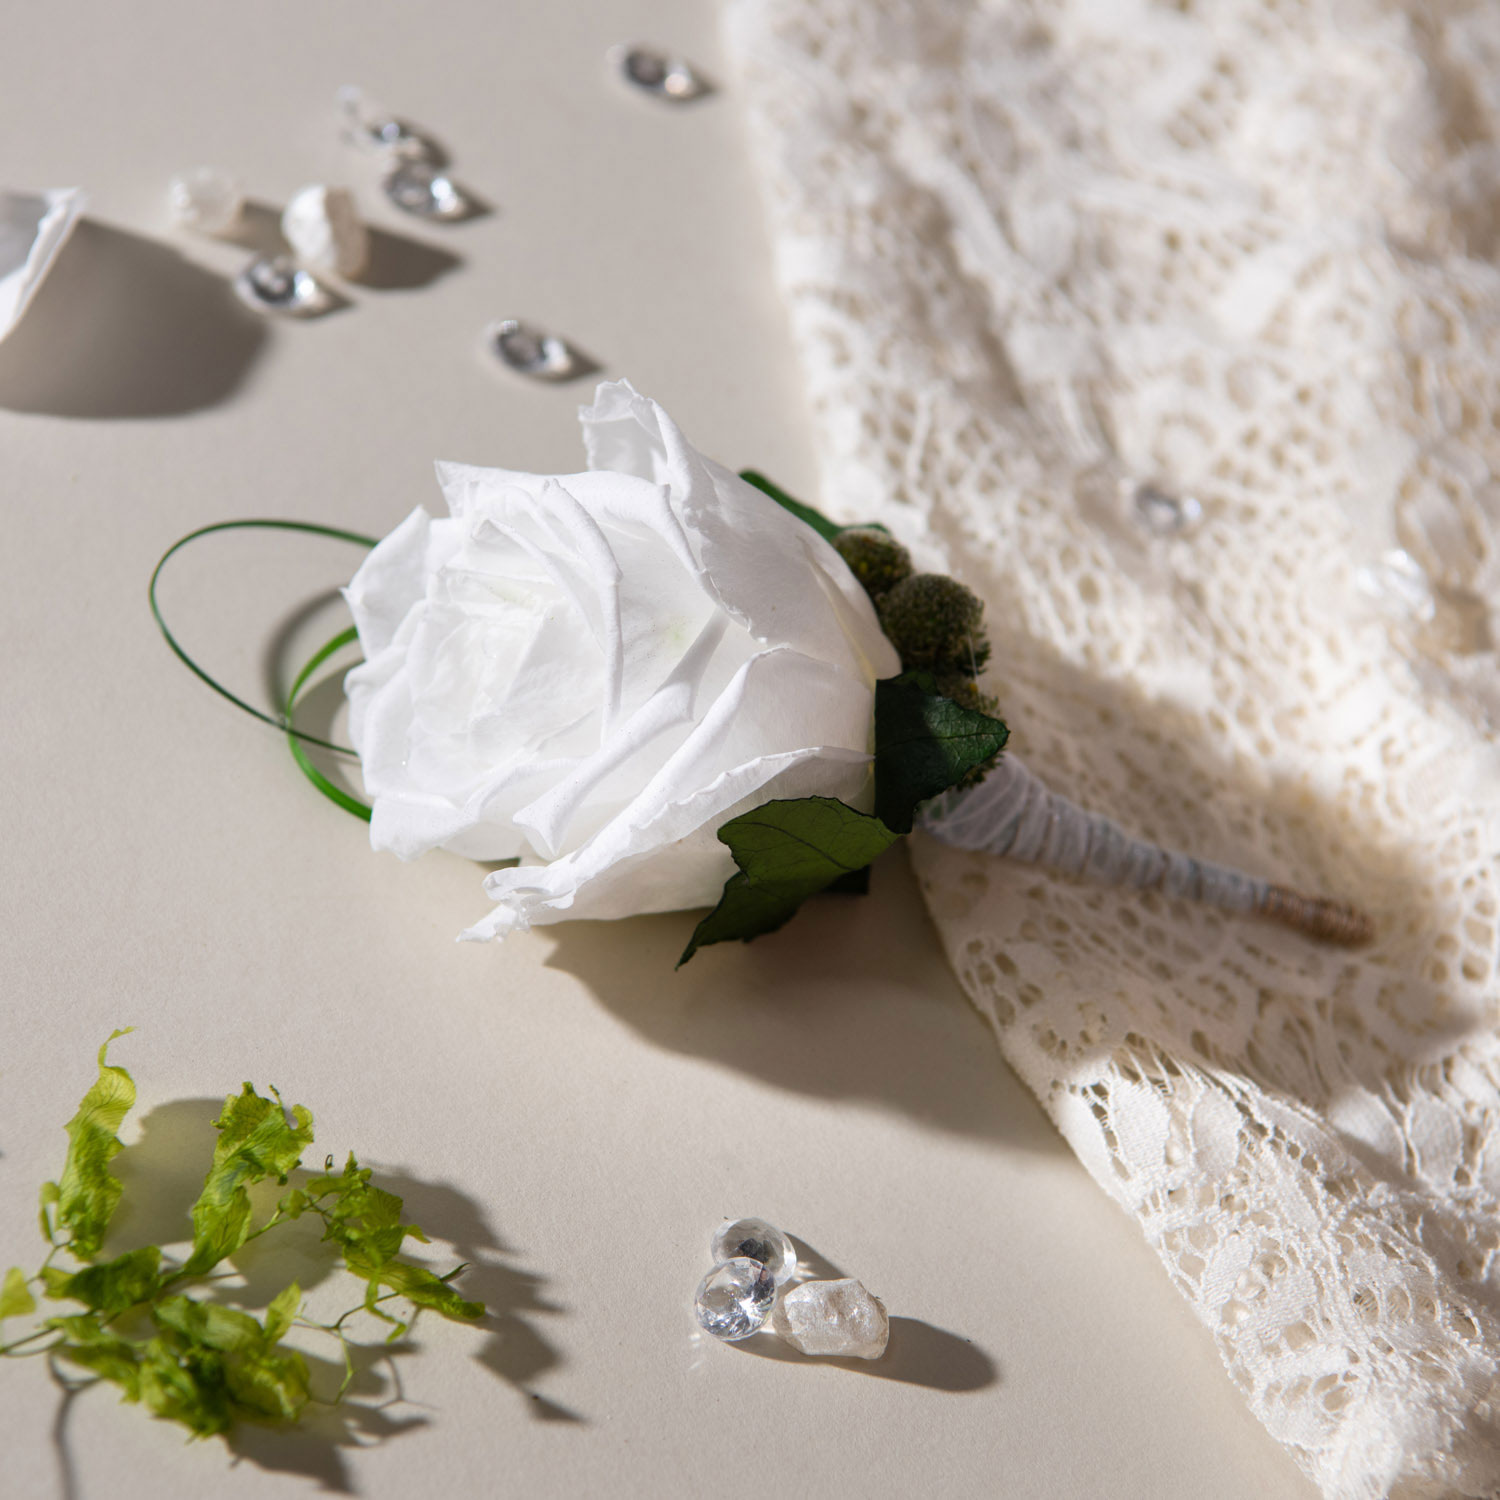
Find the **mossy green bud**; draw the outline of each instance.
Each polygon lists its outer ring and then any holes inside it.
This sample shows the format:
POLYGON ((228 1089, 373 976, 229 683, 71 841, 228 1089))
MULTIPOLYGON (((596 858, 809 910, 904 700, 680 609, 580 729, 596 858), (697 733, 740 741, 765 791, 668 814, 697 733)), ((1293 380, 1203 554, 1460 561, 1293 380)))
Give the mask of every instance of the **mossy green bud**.
POLYGON ((871 527, 852 527, 843 530, 834 538, 833 545, 870 597, 877 601, 898 583, 912 575, 913 565, 908 550, 882 529, 871 527))
POLYGON ((983 604, 976 595, 957 580, 938 574, 914 574, 894 586, 877 602, 882 628, 897 650, 906 669, 931 668, 974 676, 988 658, 989 648, 982 626, 983 604))

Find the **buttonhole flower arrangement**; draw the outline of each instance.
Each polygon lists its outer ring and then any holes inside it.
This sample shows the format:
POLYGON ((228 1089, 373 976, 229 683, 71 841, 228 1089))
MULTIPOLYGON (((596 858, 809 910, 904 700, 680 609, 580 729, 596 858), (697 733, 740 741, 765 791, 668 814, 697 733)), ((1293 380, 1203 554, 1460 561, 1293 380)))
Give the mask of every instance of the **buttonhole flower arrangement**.
MULTIPOLYGON (((1004 750, 1009 731, 977 680, 989 656, 980 599, 953 578, 915 572, 908 551, 880 526, 839 526, 753 471, 736 474, 698 452, 659 406, 621 381, 604 384, 580 414, 587 469, 560 477, 442 462, 437 472, 448 515, 417 509, 381 541, 294 522, 247 522, 336 535, 372 548, 344 592, 355 623, 309 661, 277 716, 233 701, 285 729, 298 763, 319 789, 369 822, 372 846, 409 860, 435 848, 502 865, 483 880, 494 907, 461 935, 477 941, 556 921, 708 907, 679 962, 707 945, 775 931, 818 891, 862 889, 872 860, 917 824, 952 842, 1081 874, 1264 913, 1336 942, 1363 942, 1370 928, 1362 914, 1144 844, 1052 792, 1004 750), (350 737, 369 803, 351 797, 312 765, 292 718, 301 688, 331 654, 357 639, 365 660, 346 675, 350 737)), ((157 610, 167 640, 199 675, 232 698, 178 648, 157 610)))

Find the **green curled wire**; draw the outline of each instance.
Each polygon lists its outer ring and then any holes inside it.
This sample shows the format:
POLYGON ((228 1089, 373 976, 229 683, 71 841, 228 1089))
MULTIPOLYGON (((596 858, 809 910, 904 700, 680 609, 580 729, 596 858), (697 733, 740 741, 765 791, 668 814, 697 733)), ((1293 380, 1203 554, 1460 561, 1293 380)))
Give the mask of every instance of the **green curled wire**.
POLYGON ((269 714, 231 692, 188 655, 167 625, 157 598, 158 581, 168 561, 187 544, 212 533, 242 529, 284 530, 325 537, 373 548, 379 540, 362 534, 309 522, 258 518, 218 522, 197 529, 176 540, 159 559, 148 583, 148 599, 152 614, 169 648, 196 677, 242 711, 285 734, 295 762, 314 787, 338 806, 368 822, 372 815, 370 806, 340 789, 312 764, 304 745, 312 745, 344 755, 358 756, 355 750, 296 728, 292 718, 299 694, 317 668, 337 651, 357 640, 357 631, 350 626, 320 648, 299 672, 291 687, 284 706, 275 714, 269 714))

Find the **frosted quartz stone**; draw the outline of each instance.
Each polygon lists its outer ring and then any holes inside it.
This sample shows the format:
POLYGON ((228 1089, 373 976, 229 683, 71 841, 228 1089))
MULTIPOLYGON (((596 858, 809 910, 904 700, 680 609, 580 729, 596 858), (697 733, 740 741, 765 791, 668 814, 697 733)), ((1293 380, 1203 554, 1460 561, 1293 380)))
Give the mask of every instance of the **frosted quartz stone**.
POLYGON ((441 220, 454 220, 466 217, 470 210, 469 201, 451 178, 427 161, 413 159, 401 161, 384 179, 383 186, 387 195, 398 208, 419 217, 441 220))
POLYGON ((740 1341, 763 1328, 775 1300, 777 1286, 765 1266, 749 1257, 735 1257, 717 1266, 700 1282, 695 1301, 695 1312, 699 1325, 714 1337, 727 1342, 740 1341))
POLYGON ((717 1263, 740 1257, 755 1260, 766 1267, 778 1287, 782 1286, 797 1272, 798 1258, 790 1239, 776 1227, 759 1218, 744 1218, 725 1224, 714 1236, 711 1246, 712 1259, 717 1263))
POLYGON ((201 167, 173 177, 169 182, 167 194, 169 209, 176 224, 205 234, 219 236, 230 233, 239 223, 244 207, 244 197, 239 183, 228 174, 213 168, 201 167))
POLYGON ((369 235, 357 212, 352 194, 345 188, 314 185, 301 189, 289 202, 281 218, 282 234, 300 261, 313 271, 349 278, 357 277, 367 266, 369 255, 369 235))
POLYGON ((777 1305, 772 1320, 773 1330, 791 1346, 806 1355, 878 1359, 886 1350, 889 1334, 888 1318, 883 1304, 856 1279, 805 1282, 786 1292, 777 1305))

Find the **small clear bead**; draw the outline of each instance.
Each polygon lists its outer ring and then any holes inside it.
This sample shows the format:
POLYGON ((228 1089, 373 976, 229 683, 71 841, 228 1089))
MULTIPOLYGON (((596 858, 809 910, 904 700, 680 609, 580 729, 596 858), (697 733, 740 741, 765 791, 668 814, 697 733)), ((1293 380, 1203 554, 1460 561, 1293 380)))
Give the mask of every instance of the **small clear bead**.
POLYGON ((409 127, 356 86, 348 85, 338 89, 337 103, 344 122, 345 137, 353 144, 365 150, 414 159, 429 159, 433 154, 432 144, 424 137, 409 127))
POLYGON ((706 1332, 726 1342, 738 1341, 753 1335, 765 1325, 775 1301, 776 1285, 764 1264, 747 1257, 737 1257, 717 1266, 700 1282, 695 1301, 695 1311, 698 1323, 706 1332))
POLYGON ((668 56, 648 47, 636 45, 616 48, 612 56, 623 78, 629 83, 645 92, 677 102, 688 102, 708 91, 708 84, 693 67, 683 59, 668 56))
POLYGON ((461 219, 470 212, 470 201, 449 176, 428 162, 418 159, 401 161, 384 179, 383 186, 387 195, 396 206, 418 217, 443 220, 461 219))
POLYGON ((715 1234, 711 1246, 711 1255, 716 1263, 736 1258, 749 1258, 765 1266, 778 1287, 784 1285, 797 1272, 798 1256, 788 1236, 768 1222, 758 1218, 744 1218, 727 1223, 715 1234))
POLYGON ((175 223, 202 233, 213 235, 227 234, 237 226, 244 208, 244 198, 239 183, 229 175, 214 168, 200 167, 173 177, 169 182, 167 195, 170 213, 175 223))
POLYGON ((518 372, 540 380, 565 380, 575 373, 579 362, 576 354, 565 340, 514 319, 505 319, 492 324, 486 331, 487 342, 501 362, 518 372))
POLYGON ((332 303, 327 292, 314 276, 302 269, 289 256, 261 257, 246 267, 234 280, 234 290, 241 300, 257 312, 309 317, 325 310, 332 303))
POLYGON ((1395 548, 1382 553, 1376 561, 1356 571, 1355 586, 1381 613, 1397 619, 1405 617, 1424 624, 1432 622, 1436 613, 1436 601, 1431 582, 1421 565, 1405 549, 1395 548))
POLYGON ((1136 486, 1133 498, 1134 513, 1141 525, 1155 536, 1166 537, 1183 535, 1194 529, 1202 518, 1202 505, 1191 495, 1175 495, 1151 483, 1143 483, 1136 486))

